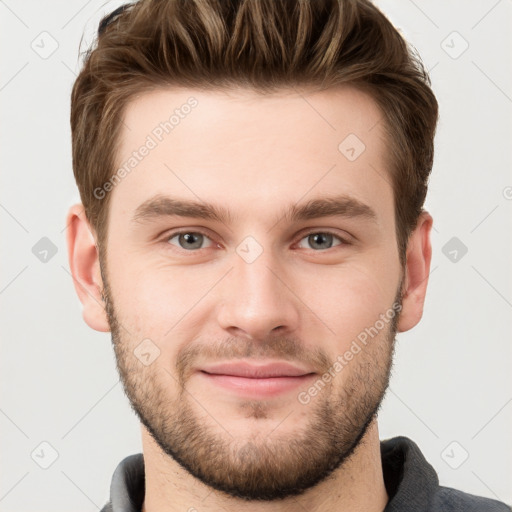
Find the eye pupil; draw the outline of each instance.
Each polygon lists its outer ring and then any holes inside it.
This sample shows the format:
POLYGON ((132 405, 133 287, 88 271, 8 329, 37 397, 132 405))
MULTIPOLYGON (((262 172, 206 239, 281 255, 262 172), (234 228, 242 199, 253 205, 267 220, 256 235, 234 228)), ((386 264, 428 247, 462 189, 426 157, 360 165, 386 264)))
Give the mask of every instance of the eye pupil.
POLYGON ((202 244, 202 239, 203 235, 199 233, 185 233, 179 235, 179 242, 181 247, 187 250, 200 248, 202 244), (185 244, 181 243, 185 241, 185 244))
POLYGON ((333 240, 333 236, 327 233, 316 233, 309 236, 309 242, 313 248, 318 243, 317 247, 320 246, 319 248, 323 249, 330 248, 332 245, 333 240))

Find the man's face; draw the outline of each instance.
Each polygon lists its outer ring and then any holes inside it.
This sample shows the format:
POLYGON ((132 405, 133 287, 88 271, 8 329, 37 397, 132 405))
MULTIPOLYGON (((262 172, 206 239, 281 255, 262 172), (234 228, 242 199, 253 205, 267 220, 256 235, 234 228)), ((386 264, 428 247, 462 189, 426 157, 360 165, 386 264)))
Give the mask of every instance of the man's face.
POLYGON ((218 92, 162 90, 141 95, 127 107, 118 155, 119 167, 136 154, 137 163, 111 192, 107 248, 102 266, 107 307, 120 374, 132 406, 161 449, 207 485, 246 499, 274 499, 299 493, 321 481, 348 458, 372 421, 387 388, 398 316, 402 275, 396 243, 393 198, 380 112, 368 96, 349 88, 304 95, 288 91, 264 97, 249 91, 218 92), (198 203, 203 208, 190 211, 173 201, 198 203), (221 217, 206 216, 205 204, 214 205, 221 217), (161 127, 180 108, 172 129, 161 127), (197 101, 192 108, 182 108, 191 96, 197 101))

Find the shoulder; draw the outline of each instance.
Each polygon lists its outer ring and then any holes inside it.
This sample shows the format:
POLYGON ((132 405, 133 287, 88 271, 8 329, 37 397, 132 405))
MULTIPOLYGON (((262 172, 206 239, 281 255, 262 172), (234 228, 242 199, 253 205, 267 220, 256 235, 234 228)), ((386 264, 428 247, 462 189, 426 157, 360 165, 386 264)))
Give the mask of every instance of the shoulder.
POLYGON ((410 438, 399 436, 381 442, 381 451, 384 481, 389 498, 385 512, 413 511, 418 512, 512 512, 511 507, 503 502, 470 494, 462 491, 440 485, 437 473, 434 468, 425 458, 418 446, 410 438))
POLYGON ((473 495, 451 488, 440 486, 433 497, 433 510, 441 512, 512 512, 512 508, 504 503, 496 500, 473 495))

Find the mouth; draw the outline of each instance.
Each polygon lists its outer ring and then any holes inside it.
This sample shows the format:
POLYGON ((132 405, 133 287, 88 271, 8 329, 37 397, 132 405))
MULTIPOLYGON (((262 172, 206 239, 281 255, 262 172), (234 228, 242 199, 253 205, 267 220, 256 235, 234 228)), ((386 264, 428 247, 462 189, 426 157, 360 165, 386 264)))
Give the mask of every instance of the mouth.
POLYGON ((229 392, 249 398, 266 398, 280 395, 291 392, 298 387, 305 384, 317 374, 307 368, 297 366, 287 362, 265 362, 257 365, 253 362, 237 361, 206 366, 200 369, 198 374, 210 384, 229 392))

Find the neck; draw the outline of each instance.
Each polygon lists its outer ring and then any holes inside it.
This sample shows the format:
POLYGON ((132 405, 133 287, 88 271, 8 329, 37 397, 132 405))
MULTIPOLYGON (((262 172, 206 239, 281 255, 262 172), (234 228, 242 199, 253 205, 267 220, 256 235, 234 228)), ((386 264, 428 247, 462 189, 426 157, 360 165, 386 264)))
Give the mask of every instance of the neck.
POLYGON ((142 429, 142 441, 145 465, 146 493, 142 512, 172 512, 177 511, 204 512, 225 510, 229 512, 243 510, 249 512, 282 512, 295 511, 299 508, 313 512, 349 511, 382 512, 388 500, 383 478, 377 421, 374 420, 351 457, 326 480, 297 497, 292 497, 273 502, 247 501, 231 497, 207 486, 194 477, 163 452, 143 426, 142 429))

